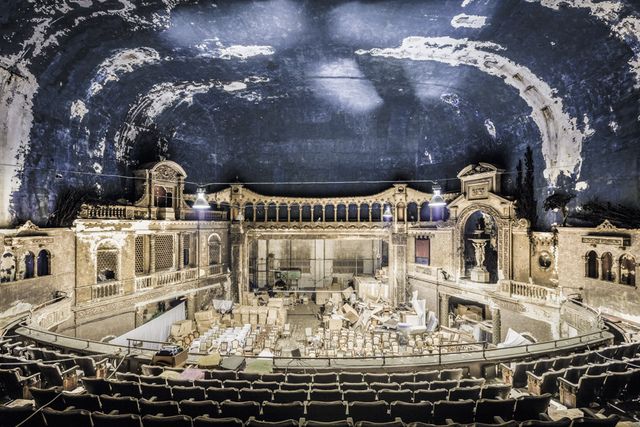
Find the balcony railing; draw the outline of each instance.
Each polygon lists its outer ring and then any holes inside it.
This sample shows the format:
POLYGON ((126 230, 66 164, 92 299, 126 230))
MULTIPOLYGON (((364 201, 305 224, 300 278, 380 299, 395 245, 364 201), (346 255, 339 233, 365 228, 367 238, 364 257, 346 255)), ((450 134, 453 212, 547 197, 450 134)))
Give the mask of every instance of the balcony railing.
POLYGON ((561 301, 560 289, 547 287, 525 282, 519 282, 511 280, 501 280, 499 283, 499 292, 506 293, 511 297, 543 302, 549 302, 560 303, 561 301))
MULTIPOLYGON (((174 219, 173 209, 151 207, 151 208, 135 206, 117 205, 101 205, 83 204, 79 213, 79 218, 86 219, 118 219, 122 220, 151 219, 156 218, 160 219, 169 218, 174 219), (165 211, 171 211, 171 215, 167 215, 165 211)), ((182 215, 187 220, 218 221, 227 221, 227 212, 223 211, 199 211, 191 209, 184 209, 182 215)))
POLYGON ((442 268, 420 264, 413 263, 409 263, 407 270, 409 274, 419 274, 424 276, 428 276, 431 280, 438 280, 438 272, 442 268))
POLYGON ((118 281, 110 281, 103 283, 99 283, 91 287, 91 299, 97 299, 111 297, 121 295, 124 293, 124 288, 122 282, 118 281))
MULTIPOLYGON (((170 286, 176 284, 198 279, 198 268, 189 268, 189 269, 174 271, 166 271, 158 272, 148 275, 135 277, 135 290, 138 291, 160 287, 170 286)), ((203 278, 224 273, 224 264, 218 264, 206 267, 205 275, 200 278, 203 278)))
POLYGON ((207 276, 211 276, 216 275, 223 274, 224 270, 223 267, 225 266, 222 264, 216 264, 214 265, 209 265, 207 268, 207 276))

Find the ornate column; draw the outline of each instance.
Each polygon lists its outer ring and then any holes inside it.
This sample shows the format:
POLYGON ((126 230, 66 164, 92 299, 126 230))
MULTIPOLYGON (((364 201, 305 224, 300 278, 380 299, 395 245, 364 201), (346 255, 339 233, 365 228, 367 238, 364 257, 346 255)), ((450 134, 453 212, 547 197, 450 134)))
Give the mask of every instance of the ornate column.
POLYGON ((177 244, 178 252, 178 262, 177 269, 183 269, 184 261, 184 235, 183 233, 179 233, 177 234, 178 238, 178 246, 177 244))
POLYGON ((291 206, 289 205, 287 205, 287 222, 290 223, 291 221, 291 206))
POLYGON ((449 327, 449 300, 450 296, 446 294, 439 294, 439 325, 449 327))
POLYGON ((275 205, 276 209, 276 213, 275 222, 279 222, 279 215, 280 209, 280 205, 279 203, 275 205))
POLYGON ((361 205, 359 204, 357 204, 357 222, 360 223, 361 221, 360 215, 361 213, 361 205))
POLYGON ((155 273, 156 268, 155 263, 156 256, 155 241, 155 236, 153 235, 149 235, 149 273, 151 274, 155 273))
POLYGON ((391 241, 389 247, 389 279, 392 291, 393 301, 395 304, 404 302, 408 300, 407 289, 406 257, 407 247, 407 235, 404 233, 391 232, 391 241))
POLYGON ((326 221, 325 212, 325 207, 326 209, 325 205, 323 205, 321 206, 322 210, 322 222, 325 222, 326 221))
POLYGON ((491 307, 492 321, 493 325, 492 330, 492 343, 496 345, 502 341, 501 330, 501 313, 499 307, 491 307))
POLYGON ((371 222, 372 222, 372 206, 370 203, 368 206, 368 221, 371 222))
POLYGON ((231 254, 231 283, 230 296, 233 301, 239 302, 243 287, 248 283, 248 271, 244 261, 246 253, 248 249, 246 243, 246 236, 241 225, 242 224, 232 224, 230 232, 231 254))

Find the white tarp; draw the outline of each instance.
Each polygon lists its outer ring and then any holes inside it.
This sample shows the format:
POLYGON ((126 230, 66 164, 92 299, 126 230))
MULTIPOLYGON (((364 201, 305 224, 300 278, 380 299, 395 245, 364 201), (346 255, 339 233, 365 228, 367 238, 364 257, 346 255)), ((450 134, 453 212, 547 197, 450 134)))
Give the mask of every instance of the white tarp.
MULTIPOLYGON (((152 320, 110 341, 111 344, 128 346, 128 339, 165 342, 170 334, 171 325, 179 321, 186 319, 185 303, 183 302, 152 320)), ((143 348, 158 349, 162 346, 161 344, 143 343, 143 348)))
POLYGON ((418 291, 413 291, 412 296, 411 303, 414 310, 415 310, 418 317, 418 325, 421 326, 425 325, 426 321, 426 300, 418 300, 418 291))
POLYGON ((524 345, 531 344, 531 341, 526 338, 519 333, 514 330, 509 328, 506 336, 503 342, 498 344, 498 348, 512 347, 524 345))

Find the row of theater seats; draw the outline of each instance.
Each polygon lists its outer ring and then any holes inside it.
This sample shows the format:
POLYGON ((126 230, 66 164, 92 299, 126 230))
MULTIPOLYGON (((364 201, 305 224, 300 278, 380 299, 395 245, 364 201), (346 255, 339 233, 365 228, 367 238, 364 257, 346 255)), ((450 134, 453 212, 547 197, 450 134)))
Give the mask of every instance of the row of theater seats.
POLYGON ((337 421, 349 417, 356 421, 364 421, 387 422, 397 418, 405 422, 432 422, 443 425, 448 420, 460 423, 470 423, 475 422, 492 423, 497 415, 505 420, 523 421, 536 418, 547 411, 551 396, 523 396, 517 399, 490 399, 428 402, 376 401, 367 402, 317 401, 279 403, 267 401, 246 401, 176 400, 137 399, 130 397, 98 396, 90 394, 62 393, 58 390, 34 390, 34 397, 37 407, 46 407, 57 410, 80 409, 92 412, 100 412, 116 414, 155 415, 187 415, 191 417, 206 416, 213 418, 238 418, 246 422, 250 417, 272 422, 303 418, 318 421, 337 421))
MULTIPOLYGON (((261 405, 257 402, 235 402, 227 401, 220 403, 209 401, 154 401, 88 395, 73 396, 66 393, 61 395, 42 411, 49 427, 60 426, 71 426, 75 427, 90 426, 88 414, 110 414, 112 425, 123 427, 117 420, 135 420, 135 417, 121 417, 128 414, 145 418, 159 417, 163 420, 152 419, 143 425, 189 425, 185 422, 205 417, 200 425, 222 425, 232 419, 239 419, 238 425, 295 425, 290 421, 339 422, 347 419, 351 422, 369 422, 378 425, 402 425, 417 422, 443 425, 449 423, 494 425, 508 421, 524 422, 545 417, 551 396, 529 396, 517 399, 446 402, 426 402, 416 403, 394 402, 389 405, 385 402, 354 402, 347 404, 343 402, 295 402, 282 404, 266 402, 261 405)), ((4 417, 15 419, 22 413, 23 418, 30 413, 25 410, 11 414, 10 407, 0 411, 0 426, 4 417)), ((585 426, 613 426, 612 419, 603 420, 593 419, 585 426)), ((109 418, 99 415, 99 421, 93 420, 94 425, 108 425, 99 423, 109 418)))
MULTIPOLYGON (((331 422, 325 422, 302 419, 292 419, 274 422, 258 420, 251 416, 245 421, 238 418, 213 418, 206 416, 191 417, 186 415, 161 416, 147 415, 143 416, 128 414, 106 414, 102 412, 91 412, 79 409, 70 409, 63 411, 59 411, 47 408, 35 414, 30 409, 20 409, 20 411, 4 411, 0 406, 0 427, 14 427, 22 420, 29 416, 29 420, 23 423, 21 427, 159 427, 204 427, 215 426, 238 427, 343 427, 419 427, 462 427, 461 424, 455 423, 451 420, 447 420, 447 424, 434 424, 422 422, 413 422, 407 423, 398 418, 381 422, 365 420, 355 422, 351 417, 331 422)), ((599 418, 591 414, 572 420, 566 418, 556 421, 552 421, 542 414, 538 418, 521 422, 515 421, 505 421, 499 418, 495 419, 496 423, 487 424, 483 423, 468 423, 465 427, 614 427, 618 421, 618 417, 599 418)))
MULTIPOLYGON (((223 381, 228 380, 242 380, 253 381, 260 380, 268 382, 310 383, 359 382, 395 382, 399 383, 410 382, 460 380, 464 377, 464 370, 460 368, 449 369, 392 373, 355 372, 347 371, 341 372, 305 373, 267 373, 261 374, 241 371, 219 370, 197 370, 202 372, 205 379, 211 379, 223 381)), ((157 377, 164 374, 168 371, 179 373, 184 370, 168 369, 155 366, 143 365, 142 370, 145 375, 129 374, 118 373, 120 379, 143 382, 150 377, 157 377)))
MULTIPOLYGON (((247 381, 242 388, 232 387, 228 382, 233 381, 232 385, 237 385, 238 380, 228 380, 221 383, 225 387, 181 386, 171 386, 163 384, 151 384, 126 381, 83 378, 82 383, 89 393, 97 395, 127 396, 137 398, 165 400, 185 400, 183 399, 220 401, 227 400, 237 401, 248 400, 284 402, 314 400, 372 401, 377 400, 393 401, 398 400, 407 401, 468 400, 508 398, 511 387, 503 384, 475 385, 463 385, 456 381, 453 387, 444 388, 440 382, 405 383, 401 384, 393 383, 342 383, 316 384, 310 388, 308 384, 297 384, 255 381, 251 383, 247 381)), ((31 389, 37 394, 42 389, 31 389)))
POLYGON ((26 347, 20 342, 15 342, 5 339, 0 342, 0 401, 4 401, 26 397, 23 392, 28 387, 42 387, 61 386, 71 390, 76 387, 78 377, 85 376, 94 377, 105 374, 110 366, 108 358, 64 354, 51 350, 31 345, 26 347))
POLYGON ((550 370, 538 375, 531 371, 527 372, 528 379, 527 383, 528 391, 533 394, 538 394, 549 393, 555 396, 559 394, 559 387, 560 381, 568 383, 577 384, 582 376, 586 375, 591 376, 609 373, 621 373, 640 368, 640 358, 622 361, 614 361, 578 366, 574 366, 557 370, 550 370))
POLYGON ((601 349, 591 350, 570 355, 519 362, 508 364, 500 364, 503 380, 506 383, 510 384, 515 388, 527 387, 528 373, 529 372, 536 376, 540 376, 546 372, 553 370, 556 371, 574 366, 581 366, 591 364, 598 364, 617 360, 621 361, 635 358, 640 350, 640 342, 632 342, 606 347, 601 349))

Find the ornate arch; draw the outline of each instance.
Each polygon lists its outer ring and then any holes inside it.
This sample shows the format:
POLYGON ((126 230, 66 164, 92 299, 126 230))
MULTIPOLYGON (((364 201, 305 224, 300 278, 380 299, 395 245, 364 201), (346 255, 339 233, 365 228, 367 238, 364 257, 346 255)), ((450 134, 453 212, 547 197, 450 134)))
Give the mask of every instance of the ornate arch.
POLYGON ((506 279, 511 277, 511 244, 512 218, 502 215, 499 210, 490 205, 483 203, 475 203, 466 207, 458 214, 454 231, 454 241, 457 246, 455 250, 457 258, 457 276, 460 277, 465 273, 464 258, 464 229, 468 220, 472 214, 479 211, 492 217, 495 221, 497 229, 498 240, 497 244, 498 248, 498 261, 497 265, 498 273, 498 279, 506 279))

